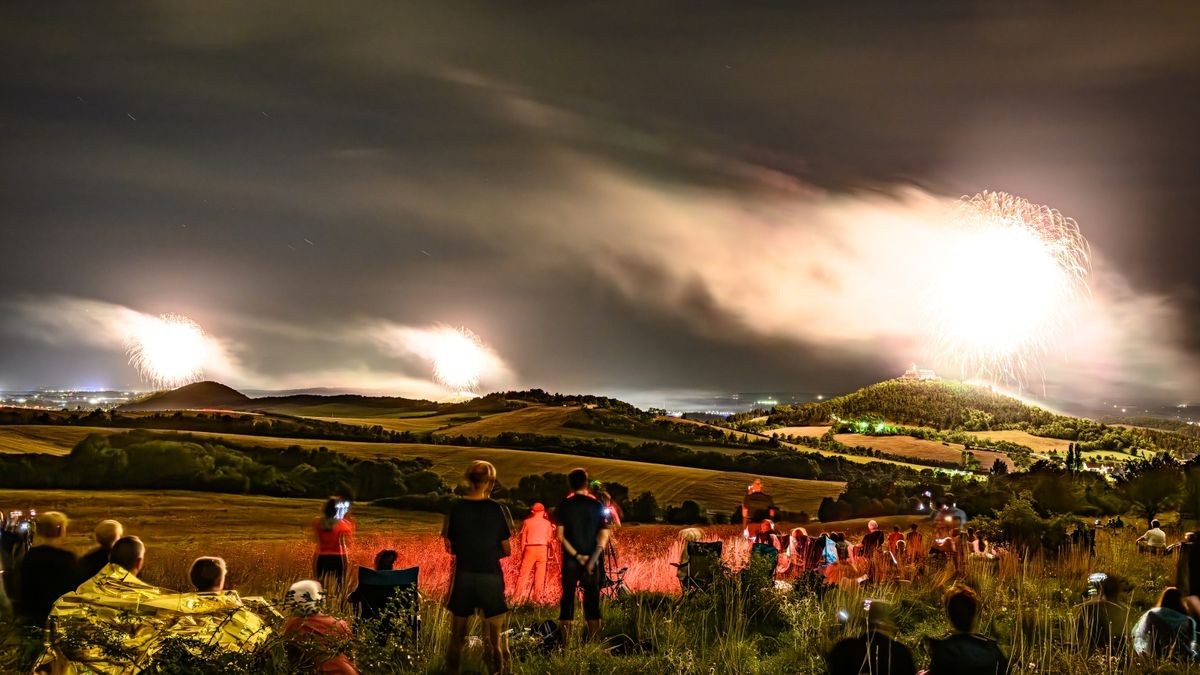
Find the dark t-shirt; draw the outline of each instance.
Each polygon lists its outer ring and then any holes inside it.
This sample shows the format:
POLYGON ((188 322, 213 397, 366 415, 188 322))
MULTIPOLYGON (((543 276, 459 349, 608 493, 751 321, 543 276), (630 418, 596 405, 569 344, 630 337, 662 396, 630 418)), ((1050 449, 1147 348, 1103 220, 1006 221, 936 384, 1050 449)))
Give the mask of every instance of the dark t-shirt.
POLYGON ((71 551, 47 545, 39 545, 32 548, 27 552, 22 560, 18 571, 19 589, 19 612, 30 625, 43 626, 54 603, 60 597, 78 587, 78 566, 76 557, 71 551))
POLYGON ((975 675, 1006 675, 1009 667, 1007 659, 995 641, 982 635, 958 633, 939 639, 930 639, 929 644, 931 659, 928 675, 953 675, 959 673, 971 673, 975 675))
POLYGON ((877 553, 882 547, 885 540, 885 535, 881 530, 876 530, 864 536, 862 543, 863 553, 868 556, 877 553))
POLYGON ((759 522, 765 519, 772 517, 771 510, 775 505, 772 497, 768 494, 764 492, 755 492, 747 495, 743 502, 748 518, 750 522, 759 522))
POLYGON ((500 544, 510 538, 512 533, 511 518, 506 507, 491 499, 476 500, 460 499, 453 503, 446 517, 445 536, 449 540, 455 559, 455 571, 501 574, 500 559, 506 556, 500 544))
POLYGON ((578 554, 590 555, 595 551, 598 535, 601 530, 609 528, 609 519, 604 513, 604 507, 599 501, 589 496, 574 494, 561 502, 555 510, 555 524, 564 528, 564 536, 578 554))
POLYGON ((916 668, 911 651, 904 645, 891 639, 882 633, 875 632, 839 641, 831 651, 828 657, 829 671, 831 675, 916 675, 916 668))
POLYGON ((107 549, 98 547, 79 557, 79 580, 80 584, 92 578, 108 564, 110 551, 107 549))

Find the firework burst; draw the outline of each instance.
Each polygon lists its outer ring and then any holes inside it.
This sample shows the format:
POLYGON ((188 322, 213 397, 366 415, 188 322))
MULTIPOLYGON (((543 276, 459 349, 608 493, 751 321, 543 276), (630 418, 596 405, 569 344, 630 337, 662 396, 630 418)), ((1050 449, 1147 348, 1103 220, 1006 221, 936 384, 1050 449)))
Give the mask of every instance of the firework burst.
POLYGON ((201 380, 204 373, 203 367, 209 352, 208 337, 200 326, 188 317, 174 314, 165 314, 157 317, 145 317, 134 326, 128 344, 129 363, 137 369, 142 380, 158 390, 173 388, 201 380))
POLYGON ((1064 216, 1057 210, 1007 193, 986 191, 958 201, 953 215, 954 225, 942 246, 928 305, 935 354, 957 365, 963 376, 1023 385, 1032 374, 1040 372, 1041 359, 1069 324, 1078 304, 1090 297, 1089 280, 1091 268, 1089 247, 1074 220, 1064 216))
POLYGON ((434 336, 429 356, 434 368, 434 378, 438 383, 455 392, 466 394, 472 393, 479 385, 480 377, 488 363, 488 353, 479 336, 465 328, 444 327, 438 330, 434 336))

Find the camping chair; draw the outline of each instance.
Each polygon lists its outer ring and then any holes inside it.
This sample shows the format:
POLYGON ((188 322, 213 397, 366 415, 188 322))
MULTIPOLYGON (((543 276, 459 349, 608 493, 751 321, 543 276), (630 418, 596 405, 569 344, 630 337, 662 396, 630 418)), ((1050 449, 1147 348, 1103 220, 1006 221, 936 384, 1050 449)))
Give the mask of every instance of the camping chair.
POLYGON ((688 562, 684 564, 676 563, 670 563, 676 567, 684 570, 685 575, 682 581, 682 589, 685 596, 693 592, 706 592, 723 572, 723 565, 722 560, 723 542, 709 542, 691 541, 686 543, 688 558, 688 562))
POLYGON ((360 566, 358 570, 358 586, 348 599, 355 607, 357 621, 378 622, 377 630, 380 638, 385 639, 397 630, 396 619, 403 618, 404 626, 410 633, 411 639, 415 644, 420 627, 418 583, 419 566, 400 570, 375 570, 360 566))

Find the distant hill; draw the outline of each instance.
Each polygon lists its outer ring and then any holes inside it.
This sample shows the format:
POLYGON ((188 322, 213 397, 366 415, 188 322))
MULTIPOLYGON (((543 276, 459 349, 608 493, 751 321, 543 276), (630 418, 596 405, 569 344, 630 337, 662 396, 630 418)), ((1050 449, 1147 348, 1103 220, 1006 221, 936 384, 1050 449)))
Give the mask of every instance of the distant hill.
POLYGON ((641 412, 628 403, 602 396, 551 394, 539 389, 520 391, 499 392, 456 403, 441 403, 424 399, 348 394, 329 395, 310 393, 275 395, 253 398, 227 386, 211 380, 184 386, 174 390, 155 393, 121 406, 116 410, 124 412, 176 410, 221 409, 311 417, 340 417, 363 418, 421 414, 495 413, 531 405, 581 405, 636 414, 641 412))
POLYGON ((212 381, 203 381, 168 391, 154 393, 144 398, 130 402, 119 407, 119 411, 150 411, 196 409, 241 409, 252 400, 240 392, 228 386, 212 381))
POLYGON ((1062 417, 983 387, 952 381, 919 381, 894 379, 871 385, 850 394, 819 402, 776 406, 768 416, 767 425, 798 426, 831 424, 836 418, 845 420, 877 415, 892 423, 941 429, 957 429, 980 430, 1020 425, 1041 426, 1050 424, 1062 417))

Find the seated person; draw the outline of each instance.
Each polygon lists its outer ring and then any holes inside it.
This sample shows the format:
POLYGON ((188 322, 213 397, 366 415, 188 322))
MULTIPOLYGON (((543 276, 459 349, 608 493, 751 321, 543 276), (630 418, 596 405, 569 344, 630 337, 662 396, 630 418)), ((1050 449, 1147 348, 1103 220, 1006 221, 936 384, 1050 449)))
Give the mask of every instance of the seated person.
MULTIPOLYGON (((373 569, 377 571, 388 571, 393 570, 398 556, 397 551, 390 549, 379 550, 374 559, 373 569)), ((356 605, 363 601, 363 593, 361 590, 362 585, 361 581, 351 593, 348 598, 351 603, 356 605)))
POLYGON ((759 524, 759 528, 753 537, 753 543, 767 545, 772 547, 778 552, 782 550, 780 539, 774 528, 774 523, 769 519, 764 519, 759 524))
POLYGON ((908 647, 893 638, 896 628, 892 619, 890 603, 882 600, 873 600, 864 610, 866 617, 866 632, 856 637, 846 638, 837 642, 827 656, 829 675, 859 675, 864 672, 873 675, 916 675, 915 659, 908 647))
POLYGON ((39 660, 39 666, 54 672, 90 672, 119 673, 140 671, 148 665, 167 639, 176 638, 217 646, 230 651, 253 652, 270 637, 271 632, 259 616, 245 608, 236 592, 180 593, 150 585, 137 578, 145 562, 145 547, 138 537, 127 536, 115 541, 110 556, 110 563, 97 574, 55 603, 50 615, 52 641, 39 660))
POLYGON ((931 659, 927 675, 952 675, 958 673, 970 673, 974 675, 1003 675, 1008 672, 1008 661, 996 641, 974 632, 979 609, 979 601, 974 591, 967 586, 957 586, 948 592, 945 599, 945 610, 953 631, 943 638, 928 640, 931 659))
POLYGON ((1100 651, 1117 653, 1123 650, 1128 629, 1130 608, 1120 601, 1123 590, 1121 581, 1116 576, 1097 573, 1088 581, 1093 584, 1090 598, 1076 608, 1077 642, 1080 646, 1090 651, 1100 651))
POLYGON ((190 568, 189 573, 190 581, 197 592, 206 593, 216 593, 224 590, 227 569, 225 561, 218 557, 201 557, 194 560, 190 568))
POLYGON ((682 588, 687 589, 687 580, 689 572, 690 558, 688 550, 688 542, 700 541, 703 537, 703 533, 699 528, 689 527, 680 531, 678 536, 681 547, 679 562, 675 565, 677 569, 676 574, 682 588))
POLYGON ((1184 606, 1182 593, 1176 587, 1167 587, 1163 591, 1156 605, 1141 616, 1132 631, 1133 649, 1140 656, 1151 656, 1158 658, 1196 659, 1197 654, 1197 635, 1196 622, 1187 614, 1184 606))
POLYGON ((294 672, 313 671, 325 674, 357 675, 357 670, 346 654, 346 646, 353 636, 348 624, 321 611, 324 593, 318 581, 305 580, 293 584, 287 592, 286 601, 292 612, 281 633, 287 641, 286 647, 294 672))
POLYGON ((1150 528, 1140 537, 1136 541, 1139 551, 1143 552, 1160 553, 1165 552, 1167 544, 1167 538, 1165 532, 1161 529, 1159 521, 1156 519, 1150 522, 1150 528))

